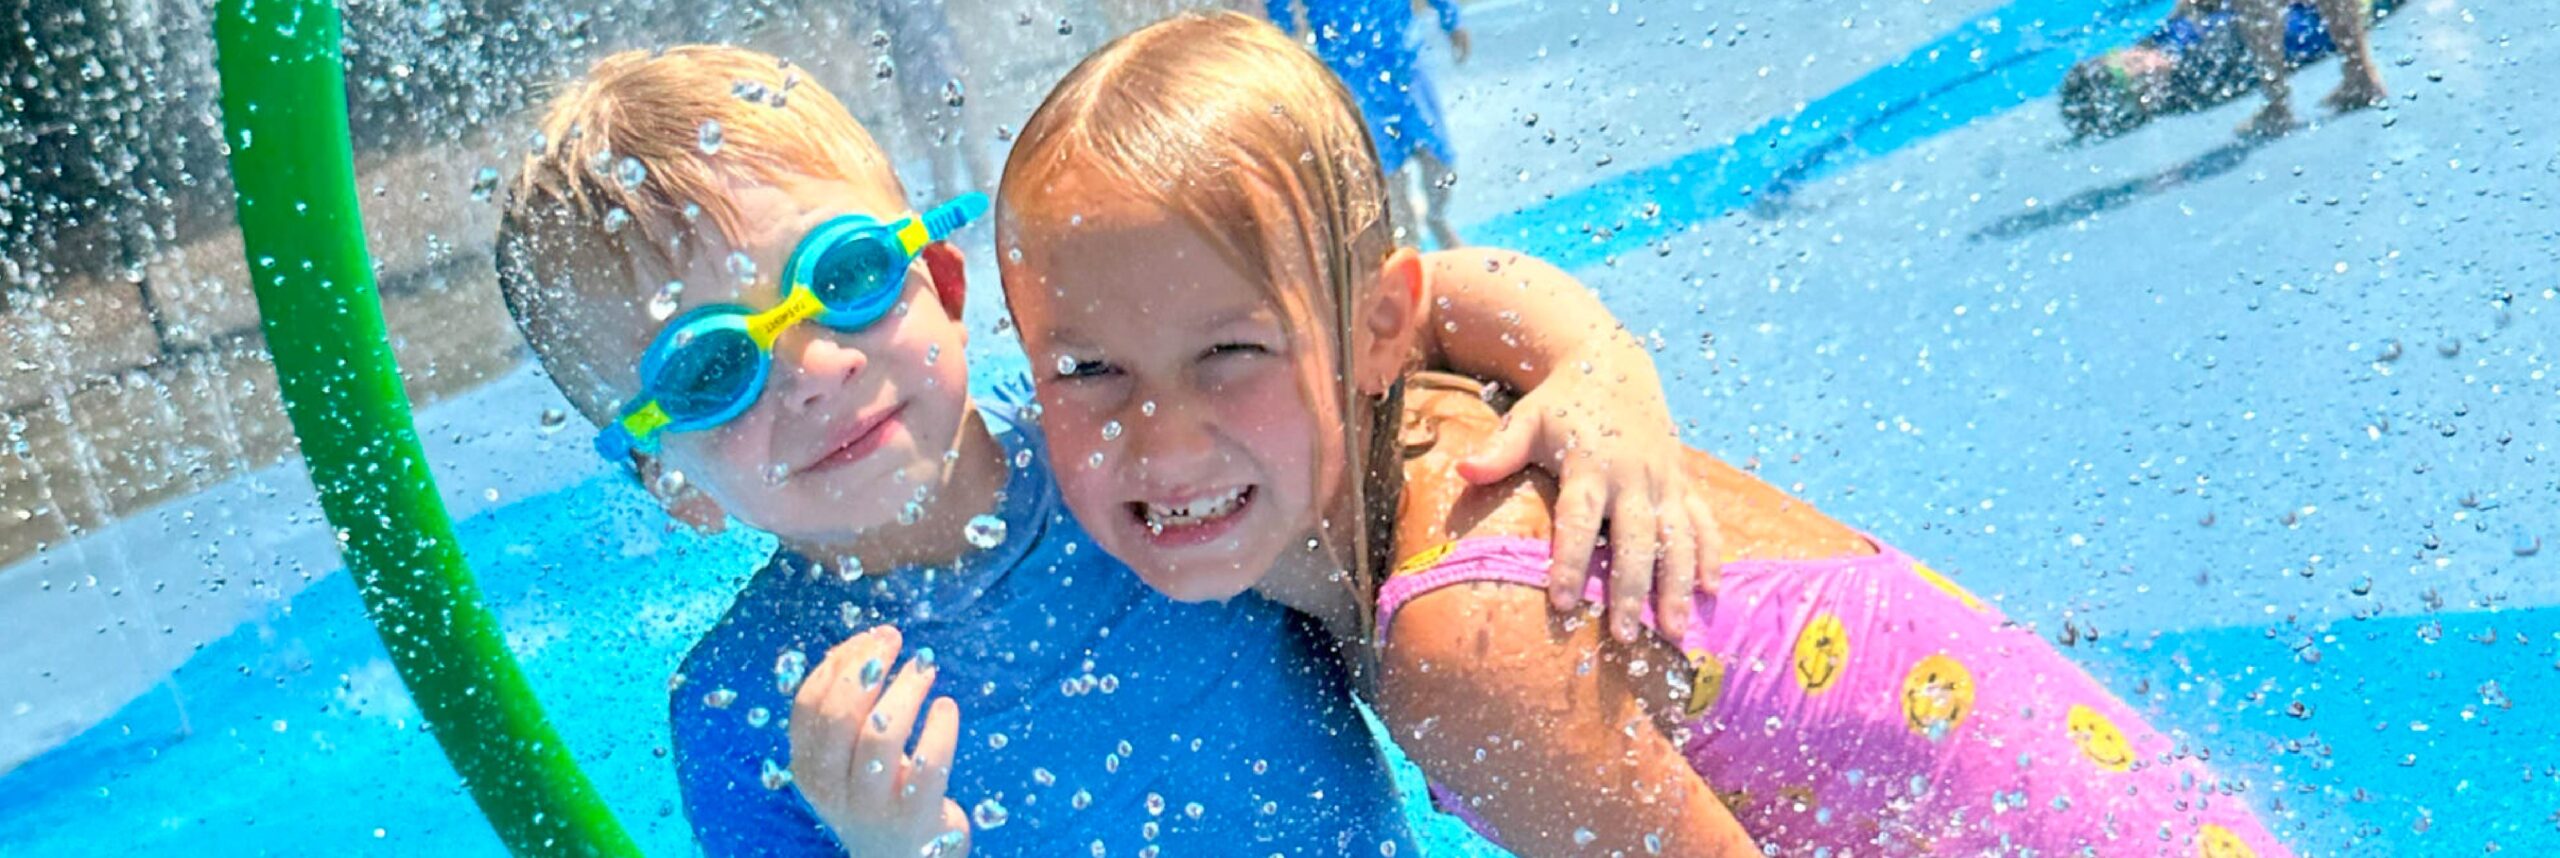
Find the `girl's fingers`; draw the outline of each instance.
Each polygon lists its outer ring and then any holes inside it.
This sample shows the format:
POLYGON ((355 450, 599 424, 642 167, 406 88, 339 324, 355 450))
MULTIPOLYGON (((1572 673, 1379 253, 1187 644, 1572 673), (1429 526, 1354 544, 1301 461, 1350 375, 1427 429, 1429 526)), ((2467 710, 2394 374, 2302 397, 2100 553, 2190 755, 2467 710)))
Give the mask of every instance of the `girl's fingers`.
POLYGON ((1654 589, 1658 632, 1673 643, 1678 643, 1690 620, 1689 609, 1698 572, 1697 542, 1692 538, 1692 529, 1698 525, 1688 515, 1689 505, 1684 502, 1671 505, 1664 516, 1662 534, 1664 557, 1659 578, 1654 589))
POLYGON ((1642 608, 1654 590, 1658 544, 1657 516, 1649 498, 1621 494, 1610 520, 1613 565, 1609 582, 1610 624, 1613 635, 1622 642, 1633 642, 1642 631, 1642 608))
POLYGON ((1699 570, 1695 585, 1690 596, 1711 598, 1720 591, 1726 552, 1721 529, 1714 515, 1713 507, 1701 494, 1692 492, 1686 502, 1691 511, 1699 570))
POLYGON ((1601 526, 1601 509, 1594 478, 1584 475, 1566 475, 1556 505, 1552 536, 1553 542, 1548 590, 1553 607, 1559 611, 1571 611, 1580 607, 1598 532, 1601 526))

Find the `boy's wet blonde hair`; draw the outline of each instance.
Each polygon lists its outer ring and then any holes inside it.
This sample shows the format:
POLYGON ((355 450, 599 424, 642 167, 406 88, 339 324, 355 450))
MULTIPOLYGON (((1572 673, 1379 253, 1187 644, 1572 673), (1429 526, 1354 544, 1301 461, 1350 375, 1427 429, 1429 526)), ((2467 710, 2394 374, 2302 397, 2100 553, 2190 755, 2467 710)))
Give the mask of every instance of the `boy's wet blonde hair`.
POLYGON ((508 190, 497 246, 498 279, 510 313, 562 391, 592 420, 608 421, 613 403, 602 401, 595 372, 573 348, 578 304, 608 295, 626 300, 644 262, 656 271, 679 271, 682 251, 705 221, 722 236, 743 235, 740 211, 727 190, 733 182, 778 183, 788 177, 876 184, 897 200, 905 194, 884 152, 836 98, 776 56, 734 47, 691 44, 655 52, 631 50, 606 57, 553 99, 539 125, 539 137, 508 190), (717 152, 706 152, 704 127, 717 123, 717 152))
MULTIPOLYGON (((1344 85, 1305 48, 1265 21, 1233 12, 1181 14, 1118 38, 1081 62, 1055 88, 1021 131, 1003 172, 1001 197, 1009 201, 1041 196, 1055 184, 1114 188, 1187 219, 1237 271, 1260 273, 1295 341, 1319 345, 1309 353, 1330 352, 1334 378, 1302 378, 1310 403, 1332 398, 1344 419, 1342 446, 1352 457, 1347 495, 1326 512, 1327 543, 1349 574, 1366 618, 1392 551, 1391 531, 1402 475, 1395 445, 1399 392, 1380 400, 1361 396, 1349 377, 1356 318, 1393 248, 1384 179, 1364 122, 1344 85)), ((1020 241, 1011 204, 998 227, 1020 241)))

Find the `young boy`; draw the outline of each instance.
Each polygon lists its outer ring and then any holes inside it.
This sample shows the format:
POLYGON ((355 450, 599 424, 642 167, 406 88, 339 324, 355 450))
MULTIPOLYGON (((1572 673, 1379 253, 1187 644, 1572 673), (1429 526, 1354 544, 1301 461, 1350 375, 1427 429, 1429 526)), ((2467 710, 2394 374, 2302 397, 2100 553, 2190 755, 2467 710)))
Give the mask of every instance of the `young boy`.
MULTIPOLYGON (((2162 25, 2133 45, 2078 62, 2066 76, 2059 99, 2064 119, 2076 138, 2101 138, 2126 133, 2160 115, 2206 109, 2237 97, 2264 79, 2259 62, 2244 33, 2246 27, 2229 12, 2204 13, 2183 2, 2162 25)), ((2320 6, 2308 0, 2294 0, 2283 10, 2282 63, 2288 72, 2324 58, 2339 48, 2320 6)), ((2383 0, 2370 4, 2372 15, 2386 13, 2393 3, 2383 0)), ((2350 52, 2345 73, 2351 78, 2358 74, 2350 52)))
MULTIPOLYGON (((1340 669, 1306 621, 1256 597, 1209 605, 1168 602, 1096 548, 1060 506, 1033 420, 1007 403, 971 404, 960 319, 966 277, 959 251, 940 240, 984 208, 966 198, 916 217, 876 144, 831 95, 766 54, 701 45, 610 56, 556 99, 507 201, 498 267, 508 307, 561 392, 603 430, 600 447, 631 466, 674 518, 713 531, 732 518, 776 535, 780 547, 670 681, 675 753, 687 815, 708 854, 917 854, 920 848, 1012 854, 1061 850, 1369 854, 1410 848, 1398 808, 1340 669), (929 687, 941 689, 911 754, 907 749, 929 687)), ((1488 267, 1475 259, 1445 261, 1459 301, 1441 311, 1450 361, 1508 371, 1557 418, 1524 420, 1505 450, 1477 463, 1488 480, 1585 435, 1563 474, 1584 480, 1594 517, 1609 503, 1661 511, 1616 544, 1622 570, 1671 533, 1663 586, 1685 616, 1689 575, 1678 559, 1713 551, 1685 538, 1713 531, 1689 496, 1654 493, 1677 446, 1659 393, 1649 361, 1625 336, 1551 336, 1608 321, 1592 298, 1569 283, 1467 284, 1488 267), (1526 312, 1473 306, 1499 297, 1526 312)), ((1620 576, 1616 594, 1646 593, 1620 576)))

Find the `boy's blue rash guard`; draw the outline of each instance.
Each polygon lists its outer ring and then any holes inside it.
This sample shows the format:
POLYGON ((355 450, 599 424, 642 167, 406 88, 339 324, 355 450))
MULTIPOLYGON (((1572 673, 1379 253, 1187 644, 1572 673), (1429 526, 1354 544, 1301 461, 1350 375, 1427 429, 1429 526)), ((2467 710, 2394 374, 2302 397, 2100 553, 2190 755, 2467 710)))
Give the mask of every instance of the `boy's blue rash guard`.
POLYGON ((1033 428, 1003 420, 1008 408, 983 408, 1015 466, 996 514, 1005 522, 1004 541, 940 570, 909 569, 849 582, 803 557, 778 552, 688 656, 670 691, 674 748, 685 812, 708 855, 838 855, 845 851, 787 780, 787 719, 797 677, 853 632, 887 622, 901 629, 909 657, 920 647, 934 648, 942 671, 932 692, 959 703, 962 729, 948 794, 964 808, 979 810, 973 854, 1137 854, 1152 844, 1168 855, 1363 854, 1414 853, 1385 765, 1352 700, 1347 676, 1309 620, 1251 594, 1220 604, 1181 604, 1163 598, 1095 545, 1063 506, 1033 428))

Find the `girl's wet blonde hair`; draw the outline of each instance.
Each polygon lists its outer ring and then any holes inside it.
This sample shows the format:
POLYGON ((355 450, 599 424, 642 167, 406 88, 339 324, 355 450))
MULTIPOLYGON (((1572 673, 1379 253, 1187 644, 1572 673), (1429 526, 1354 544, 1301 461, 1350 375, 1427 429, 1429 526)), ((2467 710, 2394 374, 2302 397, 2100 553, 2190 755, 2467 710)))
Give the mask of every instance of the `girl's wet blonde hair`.
MULTIPOLYGON (((1368 133, 1348 90, 1308 50, 1265 21, 1233 12, 1180 14, 1121 37, 1085 59, 1059 83, 1021 131, 1004 170, 1000 197, 1008 202, 999 223, 1000 243, 1017 244, 1016 202, 1047 197, 1052 187, 1105 188, 1185 217, 1237 271, 1260 273, 1295 342, 1321 346, 1335 375, 1302 377, 1309 403, 1332 400, 1344 418, 1340 449, 1350 452, 1352 479, 1324 517, 1325 543, 1348 574, 1366 631, 1373 622, 1374 595, 1389 562, 1401 473, 1396 440, 1401 386, 1381 398, 1362 395, 1348 377, 1356 317, 1394 247, 1383 176, 1368 133)), ((1342 484, 1319 473, 1317 485, 1342 484)))

